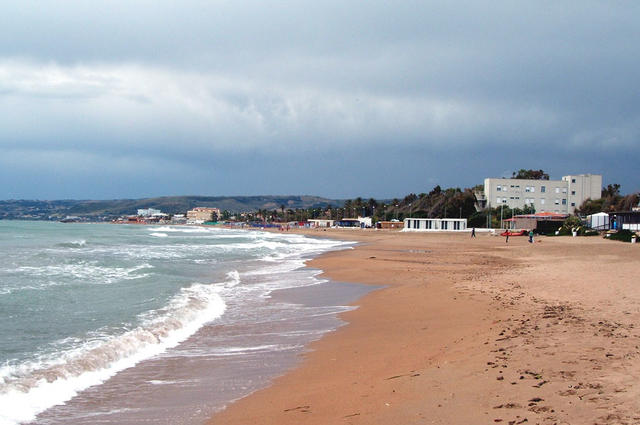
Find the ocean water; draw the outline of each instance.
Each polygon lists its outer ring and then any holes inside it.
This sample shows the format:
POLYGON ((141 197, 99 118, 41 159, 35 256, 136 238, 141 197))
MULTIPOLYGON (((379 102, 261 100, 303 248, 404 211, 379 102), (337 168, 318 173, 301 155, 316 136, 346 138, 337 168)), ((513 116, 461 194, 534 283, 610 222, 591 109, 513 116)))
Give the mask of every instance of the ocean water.
POLYGON ((113 423, 124 424, 198 424, 228 403, 267 384, 271 378, 292 366, 307 344, 341 325, 336 314, 353 308, 346 305, 369 290, 355 285, 341 285, 318 278, 318 271, 304 268, 305 259, 329 250, 348 249, 351 243, 288 234, 186 226, 152 226, 0 221, 0 425, 113 423))

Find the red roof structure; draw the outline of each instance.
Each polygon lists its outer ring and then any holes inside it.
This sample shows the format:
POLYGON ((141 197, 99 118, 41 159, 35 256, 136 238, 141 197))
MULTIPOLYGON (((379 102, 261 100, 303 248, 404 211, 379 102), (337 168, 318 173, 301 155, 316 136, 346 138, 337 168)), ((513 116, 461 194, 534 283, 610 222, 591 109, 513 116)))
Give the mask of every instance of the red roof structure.
POLYGON ((567 214, 563 214, 548 212, 540 212, 542 213, 528 214, 520 215, 516 215, 512 218, 503 221, 513 221, 516 219, 534 219, 539 221, 544 220, 562 220, 566 219, 569 215, 567 214))

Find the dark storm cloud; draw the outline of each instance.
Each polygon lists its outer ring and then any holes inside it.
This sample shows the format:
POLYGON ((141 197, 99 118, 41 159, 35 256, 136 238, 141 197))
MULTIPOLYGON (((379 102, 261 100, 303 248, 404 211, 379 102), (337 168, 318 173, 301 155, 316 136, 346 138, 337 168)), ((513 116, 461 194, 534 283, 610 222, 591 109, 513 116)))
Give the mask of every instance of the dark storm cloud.
POLYGON ((242 193, 305 192, 331 196, 354 196, 364 193, 394 197, 399 183, 415 179, 403 192, 424 190, 434 180, 443 185, 472 185, 511 168, 544 168, 560 175, 572 172, 601 172, 606 181, 616 178, 628 190, 640 189, 631 169, 608 169, 612 157, 636 158, 640 133, 640 49, 634 40, 640 39, 640 5, 620 2, 447 2, 407 1, 329 2, 197 1, 182 2, 48 1, 8 3, 3 8, 3 34, 0 44, 0 165, 16 177, 11 190, 0 197, 92 197, 117 196, 117 190, 96 183, 94 193, 74 181, 137 179, 121 196, 141 196, 148 193, 220 193, 219 186, 194 186, 194 181, 226 181, 224 193, 242 193), (41 173, 58 176, 57 185, 38 191, 35 184, 21 184, 41 173), (360 177, 366 175, 373 188, 361 188, 360 177), (352 179, 355 184, 341 188, 339 182, 352 179), (384 168, 384 179, 374 170, 384 168), (199 178, 182 178, 183 172, 199 178))

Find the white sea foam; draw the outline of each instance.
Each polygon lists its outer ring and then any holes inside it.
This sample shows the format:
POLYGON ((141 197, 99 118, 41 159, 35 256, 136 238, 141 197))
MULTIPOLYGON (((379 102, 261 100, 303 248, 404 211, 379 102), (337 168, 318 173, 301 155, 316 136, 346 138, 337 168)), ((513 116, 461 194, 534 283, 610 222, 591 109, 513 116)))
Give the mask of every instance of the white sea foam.
POLYGON ((168 234, 166 233, 156 232, 150 233, 151 236, 159 237, 164 238, 164 237, 168 237, 168 234))
POLYGON ((229 288, 233 287, 239 284, 241 280, 239 272, 236 270, 234 270, 227 273, 227 278, 228 276, 229 280, 225 285, 228 289, 229 288))
POLYGON ((86 240, 74 240, 74 241, 63 243, 58 244, 58 246, 62 247, 73 248, 80 248, 85 247, 87 243, 86 240))
POLYGON ((47 277, 53 279, 46 286, 60 284, 54 280, 62 277, 72 277, 87 282, 102 284, 110 284, 118 281, 138 279, 149 276, 145 273, 137 273, 138 271, 153 268, 151 264, 146 263, 131 267, 113 267, 103 266, 84 261, 72 264, 61 264, 37 266, 23 266, 8 272, 30 275, 37 277, 47 277))
POLYGON ((164 232, 192 233, 208 233, 213 230, 205 227, 195 226, 162 226, 154 229, 155 231, 164 232))
POLYGON ((37 414, 55 405, 62 404, 74 397, 79 391, 101 383, 120 371, 133 366, 143 360, 159 354, 187 339, 206 323, 220 317, 227 307, 219 294, 217 285, 194 284, 187 288, 183 288, 164 308, 147 315, 142 325, 119 336, 114 336, 104 340, 88 342, 72 350, 60 353, 56 358, 41 361, 27 362, 15 366, 7 365, 0 368, 0 425, 14 425, 34 420, 37 414))
POLYGON ((300 349, 302 346, 298 344, 269 344, 265 345, 244 347, 226 347, 209 351, 209 355, 221 357, 251 354, 263 352, 283 351, 300 349))
POLYGON ((146 382, 152 385, 166 385, 183 384, 188 382, 192 382, 189 380, 150 380, 146 382))

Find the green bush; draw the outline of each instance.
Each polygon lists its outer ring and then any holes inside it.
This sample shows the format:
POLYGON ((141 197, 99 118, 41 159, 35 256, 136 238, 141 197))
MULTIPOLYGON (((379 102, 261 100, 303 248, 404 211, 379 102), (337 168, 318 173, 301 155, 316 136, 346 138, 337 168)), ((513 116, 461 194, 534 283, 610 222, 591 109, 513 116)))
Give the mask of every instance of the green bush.
POLYGON ((569 216, 563 223, 559 230, 558 236, 572 236, 573 231, 577 231, 579 236, 585 234, 585 228, 582 222, 578 217, 574 216, 569 216))
POLYGON ((626 242, 630 242, 632 237, 636 234, 635 233, 628 230, 620 230, 615 233, 611 233, 608 239, 626 242))

